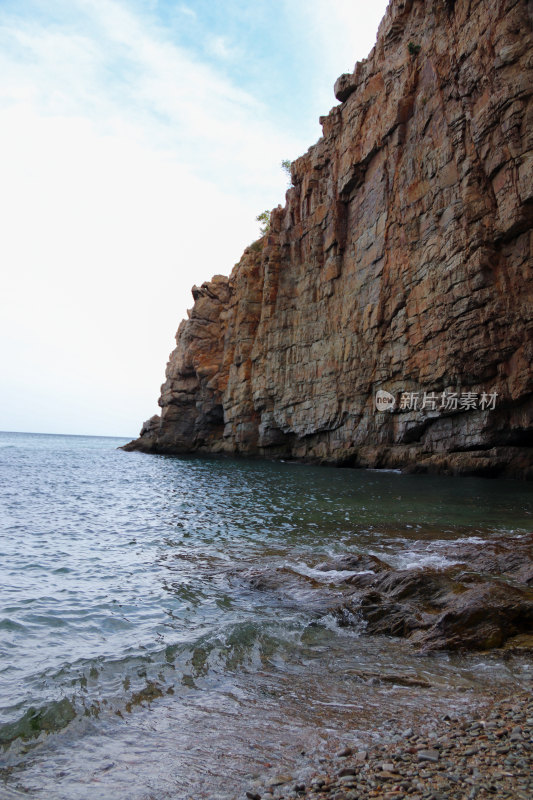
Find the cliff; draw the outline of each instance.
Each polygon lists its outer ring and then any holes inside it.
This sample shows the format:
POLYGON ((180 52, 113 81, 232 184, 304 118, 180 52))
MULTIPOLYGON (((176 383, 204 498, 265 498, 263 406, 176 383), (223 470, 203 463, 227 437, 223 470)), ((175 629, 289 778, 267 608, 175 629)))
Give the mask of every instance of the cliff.
POLYGON ((167 453, 198 452, 259 455, 332 463, 459 473, 531 475, 533 430, 532 328, 533 158, 533 0, 391 0, 369 57, 337 81, 334 92, 340 103, 321 119, 323 137, 292 165, 292 184, 283 207, 272 210, 270 233, 247 249, 228 279, 220 275, 192 290, 195 305, 179 328, 160 397, 161 413, 144 424, 140 437, 125 448, 167 453), (390 392, 395 407, 376 411, 376 391, 390 392))

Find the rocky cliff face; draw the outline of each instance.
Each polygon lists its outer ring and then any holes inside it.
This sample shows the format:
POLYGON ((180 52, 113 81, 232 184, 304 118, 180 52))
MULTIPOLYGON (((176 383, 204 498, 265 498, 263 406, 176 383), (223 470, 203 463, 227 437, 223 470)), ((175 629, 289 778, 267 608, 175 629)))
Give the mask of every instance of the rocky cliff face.
POLYGON ((533 1, 520 0, 391 0, 371 55, 335 83, 338 105, 322 120, 323 138, 292 166, 292 184, 283 207, 272 211, 270 233, 247 249, 228 279, 220 276, 193 289, 194 306, 180 326, 160 397, 161 415, 145 422, 140 438, 126 448, 171 453, 190 451, 250 454, 377 467, 399 467, 469 473, 531 475, 533 419, 532 337, 533 157, 533 1), (394 409, 375 410, 376 390, 386 390, 394 397, 394 409))

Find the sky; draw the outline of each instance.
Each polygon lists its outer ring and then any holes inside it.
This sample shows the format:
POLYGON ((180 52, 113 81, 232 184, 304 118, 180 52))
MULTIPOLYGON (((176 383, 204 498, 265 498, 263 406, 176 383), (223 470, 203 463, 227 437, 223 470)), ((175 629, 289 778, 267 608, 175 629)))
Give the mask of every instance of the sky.
POLYGON ((219 274, 228 275, 245 247, 260 236, 256 215, 283 203, 287 184, 280 162, 303 154, 322 134, 318 118, 336 104, 332 84, 371 50, 387 0, 157 0, 0 0, 0 263, 3 271, 0 298, 0 430, 136 437, 143 421, 158 411, 157 399, 178 324, 192 305, 191 287, 219 274))

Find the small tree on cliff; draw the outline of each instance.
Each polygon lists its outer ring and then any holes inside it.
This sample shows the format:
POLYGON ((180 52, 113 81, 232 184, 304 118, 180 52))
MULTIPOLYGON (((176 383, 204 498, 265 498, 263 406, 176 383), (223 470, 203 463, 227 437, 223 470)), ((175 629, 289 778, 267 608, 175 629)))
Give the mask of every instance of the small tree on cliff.
POLYGON ((281 166, 283 170, 286 174, 288 178, 289 184, 289 186, 292 185, 292 178, 291 169, 292 163, 289 159, 285 159, 281 161, 281 166))
POLYGON ((260 231, 261 237, 265 235, 269 232, 270 228, 270 211, 266 210, 256 216, 256 220, 260 223, 260 231))

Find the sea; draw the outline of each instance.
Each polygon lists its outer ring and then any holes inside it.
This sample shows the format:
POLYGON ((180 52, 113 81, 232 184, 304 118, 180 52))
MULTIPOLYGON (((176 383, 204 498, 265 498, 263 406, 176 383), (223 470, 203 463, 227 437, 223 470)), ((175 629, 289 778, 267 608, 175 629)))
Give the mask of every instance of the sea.
POLYGON ((124 439, 15 433, 0 433, 0 797, 57 800, 239 799, 283 774, 287 779, 323 767, 339 747, 365 747, 388 736, 400 737, 414 714, 458 714, 496 689, 510 692, 532 686, 533 665, 519 656, 422 654, 400 639, 364 636, 364 624, 354 615, 351 625, 339 627, 335 611, 346 593, 346 569, 322 569, 347 554, 370 553, 399 568, 454 564, 454 545, 467 539, 478 543, 531 531, 533 502, 529 485, 517 481, 425 476, 244 459, 151 455, 121 451, 124 439))

